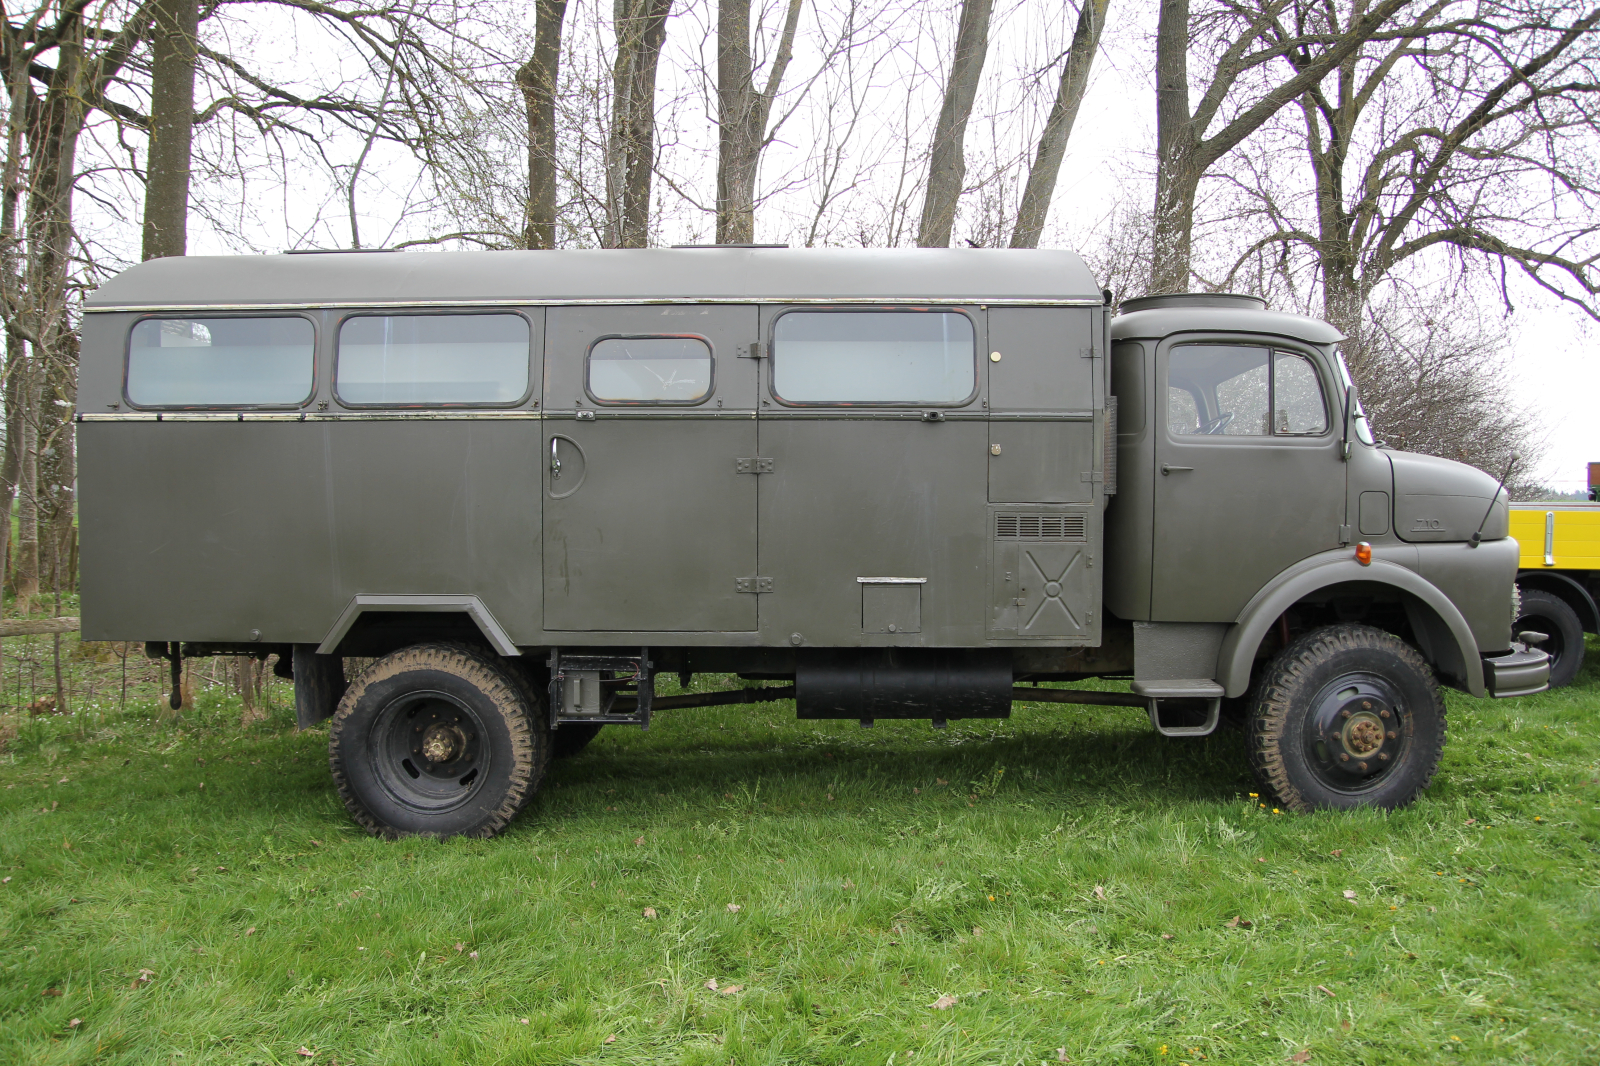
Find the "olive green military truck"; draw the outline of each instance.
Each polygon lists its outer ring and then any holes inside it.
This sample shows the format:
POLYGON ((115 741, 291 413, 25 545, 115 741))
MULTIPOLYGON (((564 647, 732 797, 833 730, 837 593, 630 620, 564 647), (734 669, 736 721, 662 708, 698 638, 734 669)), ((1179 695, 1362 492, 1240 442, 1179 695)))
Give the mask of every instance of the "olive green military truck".
POLYGON ((354 819, 376 834, 495 834, 535 793, 550 757, 579 750, 598 730, 696 706, 793 700, 800 719, 1003 719, 1016 700, 1134 705, 1167 736, 1204 736, 1228 716, 1244 723, 1253 772, 1279 804, 1294 809, 1408 804, 1431 781, 1446 737, 1441 683, 1483 697, 1539 692, 1549 659, 1510 632, 1517 554, 1500 485, 1476 468, 1375 447, 1329 326, 1232 295, 1128 300, 1118 316, 1080 259, 1067 251, 718 249, 298 255, 154 260, 114 277, 86 303, 78 393, 84 638, 143 641, 156 657, 256 655, 293 679, 301 725, 330 717, 331 772, 354 819), (657 695, 658 677, 733 672, 753 687, 657 695), (1086 678, 1127 678, 1127 693, 1041 686, 1086 678), (378 660, 347 683, 344 659, 378 660))

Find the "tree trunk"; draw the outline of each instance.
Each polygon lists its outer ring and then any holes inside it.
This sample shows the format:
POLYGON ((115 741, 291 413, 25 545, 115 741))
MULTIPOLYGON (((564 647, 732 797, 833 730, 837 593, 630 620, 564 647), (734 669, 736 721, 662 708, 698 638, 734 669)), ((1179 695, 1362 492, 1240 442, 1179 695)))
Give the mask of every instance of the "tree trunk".
POLYGON ((1195 172, 1195 133, 1190 115, 1187 52, 1189 41, 1189 0, 1160 0, 1157 34, 1157 186, 1154 219, 1151 295, 1184 292, 1189 285, 1193 212, 1200 174, 1195 172))
POLYGON ((1040 139, 1034 164, 1029 173, 1010 244, 1011 248, 1036 248, 1041 237, 1057 181, 1060 167, 1086 89, 1091 68, 1103 30, 1109 0, 1081 0, 1082 5, 1055 100, 1040 139))
POLYGON ((518 69, 516 78, 523 97, 527 121, 529 192, 525 217, 524 244, 529 249, 552 249, 556 247, 557 178, 555 152, 555 109, 564 18, 568 0, 535 0, 536 24, 533 52, 527 63, 518 69))
MULTIPOLYGON (((18 540, 17 595, 20 607, 39 592, 39 523, 48 490, 41 482, 40 450, 46 425, 46 403, 55 397, 48 387, 53 361, 63 377, 76 378, 76 353, 67 316, 68 280, 73 237, 71 211, 76 172, 76 148, 87 110, 79 84, 82 68, 81 39, 66 38, 60 46, 57 66, 44 98, 30 109, 28 137, 32 165, 27 216, 27 281, 29 310, 37 340, 31 342, 26 381, 18 540)), ((81 24, 74 24, 79 35, 83 32, 81 24)))
POLYGON ((6 339, 4 410, 5 436, 3 453, 0 457, 0 556, 7 564, 2 575, 9 587, 12 580, 9 564, 12 549, 11 536, 12 516, 21 470, 23 447, 22 430, 25 390, 22 379, 26 356, 25 343, 8 331, 6 339))
POLYGON ((768 139, 766 129, 770 109, 792 55, 792 47, 803 0, 790 0, 776 55, 763 90, 755 88, 750 27, 750 0, 720 0, 718 15, 718 71, 719 143, 716 237, 717 244, 746 244, 754 242, 755 191, 760 157, 768 139))
POLYGON ((608 247, 640 248, 648 245, 651 181, 653 174, 654 99, 657 70, 672 0, 614 0, 614 22, 618 48, 613 69, 612 131, 607 172, 608 216, 608 247))
POLYGON ((40 588, 39 555, 38 452, 37 416, 39 401, 36 379, 39 373, 37 349, 26 362, 20 382, 22 397, 20 476, 18 486, 18 539, 13 578, 18 613, 26 616, 40 588))
POLYGON ((152 29, 151 122, 144 213, 142 259, 166 257, 186 254, 186 225, 190 184, 198 15, 198 0, 155 0, 152 29))
POLYGON ((931 148, 928 179, 917 242, 920 247, 949 247, 954 219, 965 176, 964 134, 986 58, 992 0, 963 0, 955 52, 931 148))

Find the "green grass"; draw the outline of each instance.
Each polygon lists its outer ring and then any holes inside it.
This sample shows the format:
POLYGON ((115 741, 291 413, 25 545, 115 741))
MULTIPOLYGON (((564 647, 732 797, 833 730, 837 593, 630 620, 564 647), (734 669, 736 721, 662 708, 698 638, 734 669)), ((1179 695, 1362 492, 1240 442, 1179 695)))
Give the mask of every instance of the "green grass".
POLYGON ((1480 701, 1451 694, 1451 738, 1440 775, 1420 803, 1402 813, 1278 814, 1252 800, 1239 736, 1162 741, 1136 711, 1025 706, 1007 723, 923 724, 795 723, 786 704, 662 713, 648 732, 610 727, 584 756, 555 766, 544 791, 501 840, 377 842, 351 826, 328 780, 324 731, 294 734, 281 704, 268 721, 240 730, 237 705, 210 689, 178 723, 156 718, 148 680, 119 714, 114 695, 79 696, 75 717, 26 720, 0 768, 0 1062, 17 1063, 992 1063, 1131 1063, 1321 1063, 1592 1062, 1600 1057, 1600 739, 1600 645, 1579 687, 1524 700, 1480 701))

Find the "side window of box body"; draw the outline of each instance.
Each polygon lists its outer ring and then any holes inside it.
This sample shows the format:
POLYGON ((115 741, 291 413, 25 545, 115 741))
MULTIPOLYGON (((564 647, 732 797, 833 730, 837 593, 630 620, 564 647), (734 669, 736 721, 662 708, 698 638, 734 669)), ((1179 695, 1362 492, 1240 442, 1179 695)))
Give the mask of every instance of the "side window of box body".
MULTIPOLYGON (((447 409, 470 408, 499 409, 520 407, 535 393, 534 348, 540 329, 526 312, 510 308, 475 308, 471 310, 452 309, 389 311, 378 309, 354 311, 343 315, 333 327, 334 349, 330 377, 331 394, 342 407, 356 409, 447 409), (465 382, 417 376, 410 380, 346 382, 341 389, 341 371, 354 367, 355 359, 345 361, 346 346, 354 357, 357 343, 370 348, 395 349, 451 346, 497 348, 498 352, 485 351, 480 361, 497 360, 501 369, 517 374, 520 380, 506 378, 504 382, 465 382), (522 334, 494 341, 482 339, 407 341, 346 340, 346 329, 365 331, 378 327, 388 332, 388 323, 425 320, 430 324, 467 319, 514 319, 522 334), (420 390, 411 398, 361 396, 362 390, 407 388, 420 390), (491 398, 465 396, 467 384, 492 385, 507 394, 491 398), (430 385, 457 390, 457 398, 439 395, 421 396, 420 389, 430 385), (375 322, 385 322, 383 327, 368 326, 375 322)), ((480 327, 490 329, 512 325, 508 321, 499 323, 482 322, 480 327)), ((370 359, 370 353, 361 352, 361 359, 370 359)), ((419 352, 410 357, 421 362, 419 352)))
MULTIPOLYGON (((982 376, 978 346, 979 326, 970 310, 960 307, 787 307, 776 311, 767 335, 767 386, 773 399, 785 407, 881 407, 958 408, 972 404, 981 394, 982 376), (780 387, 786 346, 794 359, 797 344, 812 344, 816 360, 838 359, 846 353, 827 353, 823 346, 884 343, 921 344, 928 350, 921 354, 925 363, 934 345, 943 346, 943 396, 932 390, 920 398, 880 386, 878 395, 855 398, 785 398, 780 387), (808 332, 821 333, 837 331, 837 325, 823 317, 839 316, 838 325, 852 324, 847 316, 877 319, 876 327, 899 325, 888 316, 948 316, 941 332, 948 333, 951 318, 960 322, 959 336, 935 339, 892 338, 783 338, 804 320, 808 332), (948 349, 961 344, 966 355, 958 360, 948 349), (959 396, 951 386, 958 380, 968 388, 959 396)), ((859 389, 863 378, 859 355, 847 374, 838 375, 859 389)), ((878 382, 893 385, 893 377, 879 368, 878 382)), ((910 361, 911 356, 902 348, 901 361, 910 361)), ((815 381, 802 387, 817 388, 815 381)))
POLYGON ((131 323, 123 346, 121 398, 132 410, 295 410, 309 405, 315 396, 319 327, 315 317, 300 313, 246 314, 191 312, 184 314, 158 313, 139 316, 131 323), (196 357, 203 350, 219 355, 229 350, 236 357, 254 356, 252 363, 234 365, 232 375, 208 377, 196 357), (268 324, 257 344, 216 344, 216 335, 232 333, 247 336, 250 324, 268 324), (196 393, 183 397, 182 389, 204 389, 209 384, 217 389, 208 396, 196 393), (167 353, 166 358, 154 364, 144 353, 167 353), (169 389, 167 398, 150 395, 149 389, 169 389), (262 391, 248 399, 242 390, 253 387, 262 391), (229 397, 223 392, 230 387, 240 391, 229 397), (275 393, 268 399, 261 395, 269 390, 275 393))
POLYGON ((698 406, 707 403, 715 395, 716 379, 715 348, 711 340, 699 334, 608 334, 596 338, 584 356, 584 387, 586 396, 596 405, 621 407, 698 406), (670 393, 684 390, 681 386, 697 383, 680 375, 697 373, 694 364, 704 362, 703 386, 697 394, 673 397, 670 393), (600 364, 615 363, 614 367, 602 367, 602 388, 613 393, 634 386, 640 395, 628 397, 606 394, 596 388, 594 375, 598 355, 600 364), (643 395, 652 390, 657 396, 643 395))

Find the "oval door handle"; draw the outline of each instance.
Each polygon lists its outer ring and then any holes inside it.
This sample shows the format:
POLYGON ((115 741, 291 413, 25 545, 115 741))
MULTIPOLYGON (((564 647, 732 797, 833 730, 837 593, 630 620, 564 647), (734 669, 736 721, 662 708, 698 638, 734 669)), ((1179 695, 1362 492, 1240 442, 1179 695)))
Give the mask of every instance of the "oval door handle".
POLYGON ((1162 475, 1168 475, 1173 472, 1181 472, 1192 471, 1194 467, 1162 464, 1161 471, 1162 475))

